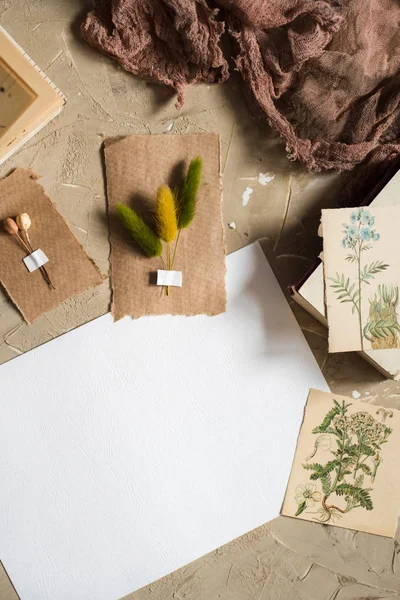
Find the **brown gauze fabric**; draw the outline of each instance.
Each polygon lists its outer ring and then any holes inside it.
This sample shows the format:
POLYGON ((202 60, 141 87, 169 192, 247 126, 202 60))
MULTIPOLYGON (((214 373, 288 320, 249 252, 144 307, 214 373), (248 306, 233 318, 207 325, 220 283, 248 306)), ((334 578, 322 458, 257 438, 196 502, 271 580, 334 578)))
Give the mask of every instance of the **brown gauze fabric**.
POLYGON ((290 159, 299 160, 311 170, 334 169, 350 169, 364 161, 374 165, 391 159, 400 153, 400 0, 215 0, 221 11, 212 9, 205 0, 100 0, 96 9, 88 14, 82 25, 82 34, 88 42, 118 60, 125 69, 143 77, 153 79, 174 87, 178 93, 177 108, 182 107, 186 85, 195 81, 224 82, 229 76, 228 65, 221 50, 220 41, 225 28, 234 40, 234 59, 245 83, 246 95, 253 113, 279 132, 285 142, 290 159))

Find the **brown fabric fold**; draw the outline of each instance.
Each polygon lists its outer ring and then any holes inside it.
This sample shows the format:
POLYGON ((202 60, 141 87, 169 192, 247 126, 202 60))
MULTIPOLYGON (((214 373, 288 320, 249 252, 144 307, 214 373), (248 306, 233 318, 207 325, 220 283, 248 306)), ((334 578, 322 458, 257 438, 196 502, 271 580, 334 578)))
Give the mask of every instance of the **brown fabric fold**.
POLYGON ((229 76, 227 63, 218 44, 220 38, 224 30, 224 24, 215 20, 213 11, 209 8, 204 0, 103 0, 97 4, 97 9, 89 14, 82 25, 82 34, 89 43, 113 57, 128 71, 146 78, 154 79, 175 88, 178 93, 177 109, 182 106, 187 82, 205 81, 209 83, 226 80, 229 76))
MULTIPOLYGON (((365 0, 348 0, 341 5, 333 1, 285 0, 281 5, 287 18, 283 28, 262 29, 254 19, 249 25, 242 20, 231 18, 230 24, 238 49, 236 63, 245 80, 249 102, 255 114, 276 129, 284 139, 291 158, 300 160, 311 170, 334 169, 351 169, 366 158, 378 162, 400 152, 399 129, 400 121, 400 53, 395 51, 400 41, 398 30, 400 6, 396 0, 365 0), (383 39, 381 31, 388 33, 383 39)), ((236 0, 234 12, 242 17, 247 5, 241 0, 236 0)), ((259 1, 250 4, 264 6, 269 3, 259 1)))
POLYGON ((227 63, 220 48, 220 39, 225 27, 235 42, 234 59, 245 83, 246 96, 255 115, 279 132, 286 144, 289 158, 299 160, 311 170, 334 169, 350 169, 364 161, 375 165, 400 155, 400 5, 398 0, 215 0, 221 10, 220 15, 204 0, 101 0, 94 11, 89 13, 82 24, 83 37, 91 44, 117 59, 130 72, 174 86, 178 93, 177 108, 182 106, 186 84, 196 81, 221 82, 229 77, 227 63))

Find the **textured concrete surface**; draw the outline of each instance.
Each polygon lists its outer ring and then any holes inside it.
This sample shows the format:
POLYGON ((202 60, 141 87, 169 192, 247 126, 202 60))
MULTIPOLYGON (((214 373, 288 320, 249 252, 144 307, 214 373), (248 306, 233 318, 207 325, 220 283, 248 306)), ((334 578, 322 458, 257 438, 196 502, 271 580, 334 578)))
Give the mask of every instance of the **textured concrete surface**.
POLYGON ((14 588, 1 562, 0 563, 0 596, 1 600, 16 600, 18 597, 14 588))
MULTIPOLYGON (((178 113, 174 106, 175 98, 171 91, 133 77, 107 58, 84 44, 79 38, 77 25, 80 16, 91 4, 85 0, 0 0, 0 22, 67 96, 68 103, 62 114, 0 168, 1 177, 17 166, 30 168, 42 176, 41 182, 78 239, 103 272, 108 273, 109 249, 101 143, 106 136, 134 133, 220 132, 224 183, 224 214, 229 252, 261 237, 265 238, 264 249, 283 288, 302 275, 320 250, 317 232, 320 208, 334 205, 349 175, 309 175, 298 165, 286 159, 283 145, 269 129, 256 123, 250 116, 242 95, 240 81, 236 74, 223 86, 201 85, 189 90, 184 107, 178 113), (274 178, 267 184, 259 173, 274 178)), ((246 535, 154 584, 129 596, 126 600, 225 600, 345 600, 400 599, 400 546, 396 541, 282 517, 246 535)), ((110 299, 109 281, 101 286, 67 302, 28 327, 4 294, 0 291, 0 363, 7 360, 108 311, 110 299)), ((297 306, 292 306, 332 391, 349 395, 357 391, 364 400, 400 409, 400 383, 386 380, 355 354, 328 355, 326 329, 297 306)), ((16 597, 0 566, 0 600, 12 600, 16 597)))

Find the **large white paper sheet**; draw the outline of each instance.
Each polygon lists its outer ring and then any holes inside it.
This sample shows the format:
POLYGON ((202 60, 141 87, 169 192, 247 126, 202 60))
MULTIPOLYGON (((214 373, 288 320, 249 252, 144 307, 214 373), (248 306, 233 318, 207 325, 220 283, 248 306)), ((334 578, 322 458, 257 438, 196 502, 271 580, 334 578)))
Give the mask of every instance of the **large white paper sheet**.
POLYGON ((0 371, 2 413, 0 423, 0 556, 22 600, 116 600, 271 519, 278 516, 287 483, 309 388, 329 390, 321 373, 258 243, 227 256, 227 313, 216 317, 148 317, 133 321, 127 318, 115 324, 109 314, 1 366, 0 371))

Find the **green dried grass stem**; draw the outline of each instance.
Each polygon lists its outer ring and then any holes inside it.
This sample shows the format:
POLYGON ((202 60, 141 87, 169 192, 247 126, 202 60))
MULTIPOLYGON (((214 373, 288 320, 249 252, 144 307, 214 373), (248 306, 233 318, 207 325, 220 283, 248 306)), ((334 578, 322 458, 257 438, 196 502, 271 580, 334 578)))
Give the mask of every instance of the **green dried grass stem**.
POLYGON ((151 257, 161 256, 162 252, 162 244, 160 240, 154 232, 135 211, 122 203, 118 203, 116 207, 116 211, 121 223, 146 256, 151 257))
POLYGON ((178 229, 188 228, 195 215, 197 194, 200 183, 202 168, 202 160, 200 156, 196 156, 190 163, 186 177, 181 191, 178 197, 177 215, 178 219, 178 229))

